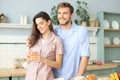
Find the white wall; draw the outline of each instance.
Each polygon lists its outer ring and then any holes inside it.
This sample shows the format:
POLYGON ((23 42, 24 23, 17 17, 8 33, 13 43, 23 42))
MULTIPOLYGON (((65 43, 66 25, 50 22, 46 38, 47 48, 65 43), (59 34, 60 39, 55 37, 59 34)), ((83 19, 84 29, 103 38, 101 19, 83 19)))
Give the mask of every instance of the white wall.
MULTIPOLYGON (((59 3, 64 1, 69 2, 76 8, 75 1, 77 0, 0 0, 0 13, 4 13, 8 18, 8 22, 13 23, 19 23, 20 21, 20 16, 23 15, 27 15, 28 17, 28 22, 30 23, 32 22, 32 18, 34 15, 40 11, 45 11, 49 13, 50 15, 50 9, 55 5, 59 4, 59 3)), ((95 14, 95 16, 97 12, 104 11, 115 12, 120 13, 120 8, 119 10, 120 4, 119 6, 120 0, 83 0, 85 1, 89 4, 88 5, 89 10, 87 11, 91 14, 95 14)))

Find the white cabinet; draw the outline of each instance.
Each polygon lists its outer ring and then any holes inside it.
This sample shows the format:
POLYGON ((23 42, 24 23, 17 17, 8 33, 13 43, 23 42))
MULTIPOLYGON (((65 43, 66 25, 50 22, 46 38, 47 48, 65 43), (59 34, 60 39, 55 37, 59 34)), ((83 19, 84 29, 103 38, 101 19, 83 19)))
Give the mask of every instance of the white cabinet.
POLYGON ((90 60, 98 60, 97 55, 97 37, 89 37, 90 41, 90 60))
POLYGON ((13 66, 14 62, 14 59, 17 58, 25 58, 26 56, 27 49, 25 45, 26 44, 0 44, 0 55, 1 57, 0 62, 0 66, 1 64, 0 68, 13 68, 14 64, 13 66))
POLYGON ((0 68, 13 68, 13 66, 14 62, 13 62, 15 58, 25 58, 26 56, 27 49, 25 43, 27 38, 30 34, 31 29, 31 25, 24 25, 12 24, 8 24, 0 23, 0 57, 1 55, 0 64, 0 68))

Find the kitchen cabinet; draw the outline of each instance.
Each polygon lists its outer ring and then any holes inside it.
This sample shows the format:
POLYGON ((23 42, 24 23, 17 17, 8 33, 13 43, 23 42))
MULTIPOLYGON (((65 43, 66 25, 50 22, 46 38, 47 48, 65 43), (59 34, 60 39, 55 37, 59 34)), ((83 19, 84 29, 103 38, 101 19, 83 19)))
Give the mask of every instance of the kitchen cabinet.
POLYGON ((115 69, 117 70, 114 71, 119 72, 120 72, 120 65, 117 66, 119 67, 115 69))
POLYGON ((27 48, 25 44, 26 40, 30 33, 31 29, 31 25, 26 25, 16 24, 4 23, 0 23, 0 50, 1 52, 0 56, 2 56, 0 64, 1 65, 0 68, 12 68, 14 67, 13 63, 14 65, 14 59, 17 58, 25 58, 26 56, 27 48), (6 65, 7 63, 7 67, 6 65))
POLYGON ((11 80, 24 80, 26 72, 26 70, 24 69, 8 69, 8 70, 11 75, 11 80))
POLYGON ((16 76, 12 77, 0 77, 0 80, 25 80, 25 77, 23 76, 16 76))
POLYGON ((17 77, 12 77, 12 80, 25 80, 25 77, 23 76, 17 76, 19 77, 15 76, 17 77))
POLYGON ((0 80, 25 80, 26 69, 25 71, 25 69, 17 69, 9 68, 11 69, 5 68, 0 68, 0 80))
POLYGON ((9 80, 9 77, 0 77, 0 80, 9 80))
POLYGON ((8 69, 2 68, 0 68, 0 80, 9 80, 10 76, 11 76, 7 70, 8 69))
POLYGON ((103 76, 110 75, 110 73, 114 73, 115 72, 115 68, 111 68, 113 69, 108 69, 96 70, 87 71, 86 70, 85 75, 94 74, 97 76, 103 76))
MULTIPOLYGON (((116 27, 114 28, 119 27, 120 21, 120 13, 104 12, 100 12, 97 14, 100 24, 100 28, 98 34, 98 57, 97 55, 98 59, 99 61, 100 59, 103 63, 112 62, 114 60, 120 60, 120 43, 118 44, 114 44, 115 41, 112 40, 116 37, 120 40, 120 28, 116 29, 114 29, 112 28, 116 27), (106 46, 105 41, 105 37, 109 38, 109 41, 107 39, 108 43, 110 41, 110 44, 107 44, 106 46), (113 21, 116 21, 115 25, 114 23, 113 25, 113 21), (105 21, 106 20, 109 22, 105 23, 105 21), (107 26, 108 28, 105 27, 107 26)), ((119 42, 118 40, 117 42, 119 42)))
POLYGON ((10 43, 12 44, 6 43, 7 44, 3 43, 5 44, 1 43, 0 44, 0 50, 1 52, 0 56, 2 56, 0 64, 1 66, 0 67, 3 68, 13 68, 15 63, 14 60, 17 58, 25 58, 27 50, 25 43, 24 44, 14 43, 10 43), (7 67, 6 65, 7 63, 7 67), (13 57, 13 55, 14 55, 14 56, 13 57))

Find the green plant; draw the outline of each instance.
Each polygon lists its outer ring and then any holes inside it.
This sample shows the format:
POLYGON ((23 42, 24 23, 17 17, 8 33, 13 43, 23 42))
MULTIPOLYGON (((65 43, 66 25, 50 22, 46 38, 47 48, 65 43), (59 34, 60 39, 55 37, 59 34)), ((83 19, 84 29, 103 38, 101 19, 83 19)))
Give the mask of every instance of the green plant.
POLYGON ((52 22, 54 25, 58 25, 59 23, 57 17, 57 10, 56 6, 53 6, 51 9, 51 18, 52 22))
POLYGON ((86 21, 88 25, 89 21, 89 16, 87 11, 88 7, 87 8, 87 3, 84 1, 77 0, 76 2, 77 6, 76 13, 78 17, 79 18, 75 19, 75 23, 77 24, 81 24, 82 21, 86 21))

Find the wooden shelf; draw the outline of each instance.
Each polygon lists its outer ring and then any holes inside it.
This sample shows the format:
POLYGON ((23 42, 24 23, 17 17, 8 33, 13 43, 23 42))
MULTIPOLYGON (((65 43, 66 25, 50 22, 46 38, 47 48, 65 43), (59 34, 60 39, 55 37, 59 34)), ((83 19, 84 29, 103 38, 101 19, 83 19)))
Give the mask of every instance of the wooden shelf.
POLYGON ((120 44, 109 44, 107 45, 104 46, 110 48, 120 47, 120 44))
POLYGON ((5 28, 18 29, 16 28, 21 29, 31 29, 32 24, 18 24, 6 23, 0 23, 0 28, 5 28))
MULTIPOLYGON (((7 23, 0 23, 0 28, 17 28, 30 29, 32 28, 32 24, 19 24, 7 23)), ((88 31, 93 32, 94 37, 95 36, 97 31, 98 31, 99 27, 86 27, 88 31)), ((56 27, 56 25, 52 25, 54 26, 55 29, 56 27)))
POLYGON ((110 28, 109 29, 105 29, 105 31, 120 31, 120 29, 116 29, 110 28))

